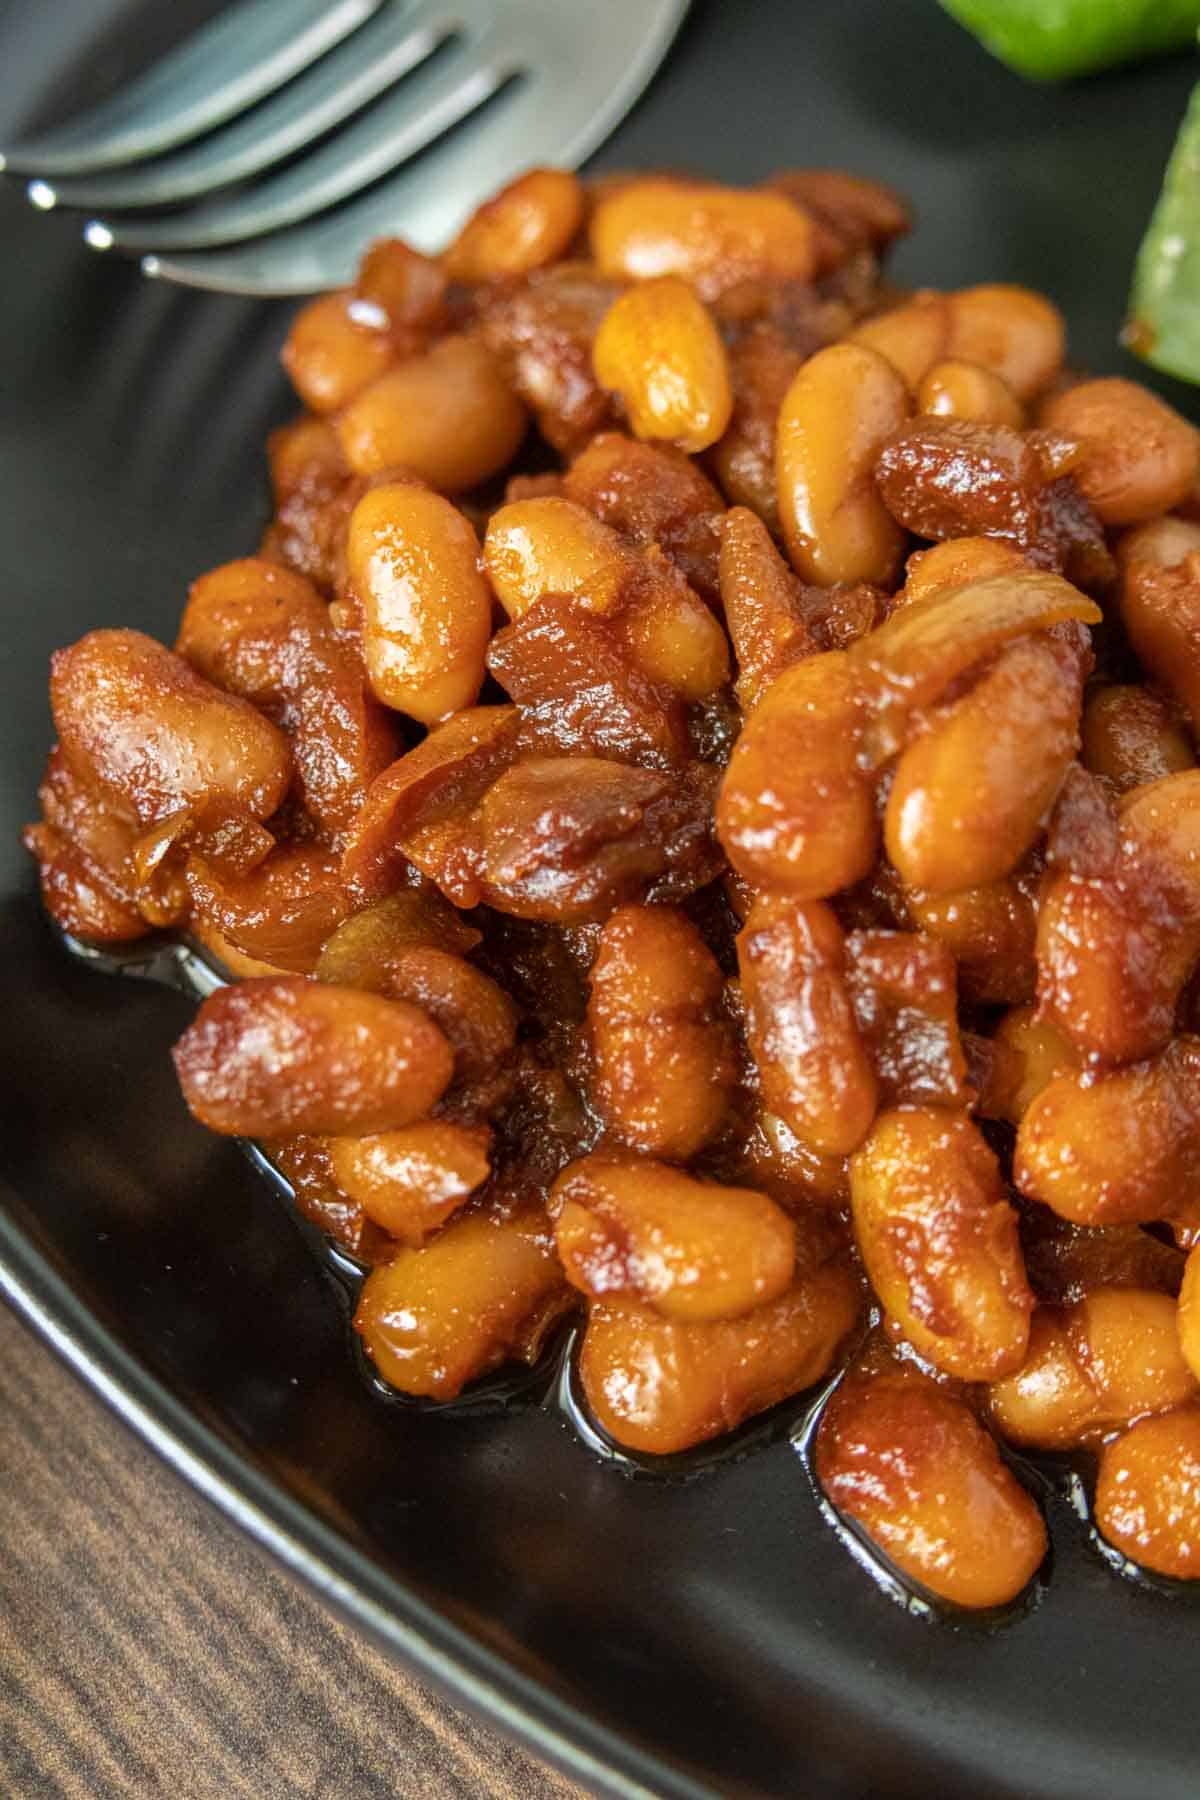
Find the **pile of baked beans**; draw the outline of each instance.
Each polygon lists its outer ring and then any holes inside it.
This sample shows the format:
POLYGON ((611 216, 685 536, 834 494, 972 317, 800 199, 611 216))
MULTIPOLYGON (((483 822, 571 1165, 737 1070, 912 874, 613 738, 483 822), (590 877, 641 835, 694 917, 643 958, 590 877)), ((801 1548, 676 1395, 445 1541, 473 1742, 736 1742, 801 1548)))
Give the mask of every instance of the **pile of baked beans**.
POLYGON ((906 1578, 948 1603, 989 1609, 1022 1594, 1047 1552, 1043 1516, 1008 1447, 1090 1458, 1098 1532, 1131 1562, 1173 1578, 1200 1572, 1200 1128, 1200 495, 1196 430, 1143 386, 1069 372, 1061 316, 1043 296, 1006 284, 900 294, 880 274, 908 212, 883 186, 831 171, 792 171, 747 191, 657 174, 581 181, 536 169, 484 206, 440 259, 387 239, 368 250, 354 288, 317 298, 294 319, 282 360, 306 410, 269 441, 275 512, 258 554, 213 570, 192 586, 174 650, 134 630, 96 629, 52 659, 53 750, 28 838, 50 914, 74 938, 113 946, 156 930, 191 933, 233 978, 202 1005, 174 1054, 187 1105, 210 1129, 262 1141, 310 1216, 367 1267, 354 1322, 379 1375, 406 1393, 447 1399, 498 1365, 537 1358, 568 1313, 580 1315, 579 1382, 594 1421, 620 1447, 652 1457, 702 1444, 840 1370, 815 1438, 815 1471, 830 1504, 906 1578))

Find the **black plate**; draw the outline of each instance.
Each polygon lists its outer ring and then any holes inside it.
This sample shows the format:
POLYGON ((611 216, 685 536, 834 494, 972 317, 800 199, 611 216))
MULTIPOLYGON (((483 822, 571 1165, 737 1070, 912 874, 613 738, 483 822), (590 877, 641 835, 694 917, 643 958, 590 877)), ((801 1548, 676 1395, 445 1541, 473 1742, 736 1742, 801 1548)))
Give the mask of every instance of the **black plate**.
MULTIPOLYGON (((159 289, 80 249, 70 221, 31 216, 15 183, 1 184, 0 560, 4 601, 4 697, 0 712, 0 942, 5 998, 0 1036, 0 1282, 80 1371, 189 1478, 395 1652, 604 1791, 828 1796, 1193 1797, 1200 1738, 1192 1677, 1196 1608, 1114 1578, 1066 1511, 1054 1516, 1055 1566, 1047 1597, 1032 1615, 992 1635, 913 1621, 877 1591, 820 1524, 796 1456, 784 1441, 688 1483, 631 1482, 587 1453, 553 1414, 530 1407, 466 1417, 389 1408, 370 1398, 351 1364, 340 1298, 300 1231, 236 1151, 188 1123, 165 1056, 189 1009, 180 998, 92 974, 67 962, 42 923, 15 834, 29 812, 50 728, 44 696, 48 652, 96 623, 131 623, 170 638, 191 575, 253 546, 263 515, 262 437, 290 406, 274 360, 286 309, 159 289)), ((1027 88, 990 61, 927 0, 760 0, 696 7, 668 68, 601 158, 606 165, 691 164, 734 179, 805 161, 879 172, 915 196, 923 223, 897 261, 903 278, 940 285, 1007 277, 1045 286, 1065 304, 1079 361, 1136 374, 1114 343, 1132 257, 1195 69, 1188 58, 1058 91, 1027 88)), ((0 125, 34 123, 111 84, 206 7, 14 1, 0 13, 0 125)))

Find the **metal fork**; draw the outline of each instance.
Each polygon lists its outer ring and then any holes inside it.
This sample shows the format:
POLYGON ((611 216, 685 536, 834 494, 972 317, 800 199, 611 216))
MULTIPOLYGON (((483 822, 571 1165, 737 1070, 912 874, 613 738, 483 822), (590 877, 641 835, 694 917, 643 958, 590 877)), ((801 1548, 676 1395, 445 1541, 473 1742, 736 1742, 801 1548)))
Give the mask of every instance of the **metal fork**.
POLYGON ((426 252, 441 248, 480 201, 528 165, 576 166, 614 129, 654 75, 687 9, 690 0, 239 0, 126 89, 56 130, 12 144, 0 153, 0 169, 33 177, 26 190, 35 206, 97 209, 83 231, 91 247, 141 255, 143 272, 191 285, 246 294, 304 293, 348 283, 364 246, 376 235, 398 234, 426 252), (194 204, 163 217, 138 218, 138 211, 194 204))

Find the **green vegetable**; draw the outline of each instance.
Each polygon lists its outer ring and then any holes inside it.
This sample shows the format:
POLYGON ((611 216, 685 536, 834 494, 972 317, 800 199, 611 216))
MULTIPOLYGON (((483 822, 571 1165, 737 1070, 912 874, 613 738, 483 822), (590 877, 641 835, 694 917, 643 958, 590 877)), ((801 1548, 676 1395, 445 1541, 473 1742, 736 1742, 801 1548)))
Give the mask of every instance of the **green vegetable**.
POLYGON ((1135 353, 1157 368, 1190 381, 1200 382, 1200 88, 1195 87, 1166 169, 1163 188, 1137 256, 1124 341, 1135 353))
POLYGON ((1181 48, 1194 41, 1200 22, 1200 0, 940 0, 945 9, 980 40, 985 47, 1017 73, 1036 80, 1064 79, 1181 48))

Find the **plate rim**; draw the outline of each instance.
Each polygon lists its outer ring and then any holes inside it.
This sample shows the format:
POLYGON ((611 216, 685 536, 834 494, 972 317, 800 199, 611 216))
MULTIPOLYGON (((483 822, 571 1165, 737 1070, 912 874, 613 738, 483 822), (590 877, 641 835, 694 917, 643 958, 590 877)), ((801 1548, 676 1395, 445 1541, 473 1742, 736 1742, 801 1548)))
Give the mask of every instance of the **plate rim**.
POLYGON ((178 1477, 342 1619, 453 1702, 498 1728, 600 1800, 720 1800, 715 1791, 565 1700, 409 1589, 251 1461, 202 1419, 116 1337, 60 1274, 22 1226, 11 1202, 22 1203, 12 1186, 0 1179, 0 1297, 98 1399, 178 1477))

